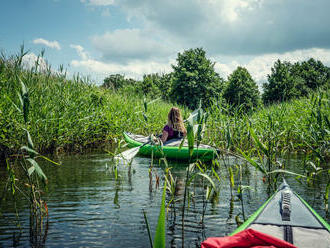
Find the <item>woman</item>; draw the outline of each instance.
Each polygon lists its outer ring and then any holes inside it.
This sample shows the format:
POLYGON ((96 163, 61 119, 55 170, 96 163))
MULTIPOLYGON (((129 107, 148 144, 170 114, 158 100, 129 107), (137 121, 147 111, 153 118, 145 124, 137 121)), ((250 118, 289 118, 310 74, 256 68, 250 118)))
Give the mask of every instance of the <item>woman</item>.
POLYGON ((175 138, 180 138, 186 135, 187 132, 184 126, 183 120, 179 109, 180 108, 172 107, 168 115, 168 121, 163 130, 161 139, 163 143, 170 139, 175 138))

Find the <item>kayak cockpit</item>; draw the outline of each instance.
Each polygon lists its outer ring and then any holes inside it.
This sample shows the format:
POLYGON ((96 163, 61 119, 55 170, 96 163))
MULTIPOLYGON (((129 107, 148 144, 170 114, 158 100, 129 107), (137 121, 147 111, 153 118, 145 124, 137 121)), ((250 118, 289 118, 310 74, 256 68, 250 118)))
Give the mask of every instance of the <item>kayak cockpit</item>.
MULTIPOLYGON (((275 194, 271 197, 246 221, 229 236, 235 237, 234 242, 237 240, 237 236, 244 235, 246 230, 253 230, 257 231, 257 235, 265 234, 280 240, 286 241, 289 245, 285 244, 283 247, 289 247, 292 243, 295 247, 304 248, 314 247, 323 248, 330 248, 330 226, 322 217, 318 215, 314 209, 297 194, 291 190, 291 189, 284 179, 283 182, 280 186, 275 194)), ((211 240, 211 242, 220 242, 220 240, 211 240)), ((212 247, 223 247, 221 245, 212 247)), ((233 246, 224 246, 228 248, 233 246)), ((212 246, 201 246, 204 247, 210 247, 212 246)))
POLYGON ((157 142, 151 142, 150 137, 146 136, 133 134, 124 132, 123 134, 126 142, 127 142, 129 147, 140 147, 138 155, 146 156, 156 158, 161 158, 165 157, 167 159, 186 161, 191 161, 200 160, 206 162, 211 160, 217 157, 217 150, 213 147, 206 145, 201 144, 197 147, 194 147, 192 154, 189 149, 187 140, 186 139, 181 147, 182 139, 172 139, 166 142, 162 146, 157 142))
POLYGON ((319 247, 325 248, 329 248, 330 242, 330 236, 329 232, 325 229, 320 229, 308 228, 296 226, 292 227, 293 226, 280 226, 269 224, 270 225, 264 224, 253 224, 248 227, 263 233, 268 234, 279 239, 284 240, 295 245, 297 247, 302 248, 319 247))
MULTIPOLYGON (((150 137, 141 135, 134 134, 128 133, 124 133, 133 140, 134 140, 142 144, 149 142, 150 142, 150 137)), ((181 145, 182 139, 183 138, 173 138, 163 143, 163 146, 178 147, 181 145)), ((198 148, 202 148, 215 149, 210 146, 204 144, 200 144, 198 148)), ((188 142, 186 139, 183 144, 183 147, 187 147, 188 146, 188 142)))

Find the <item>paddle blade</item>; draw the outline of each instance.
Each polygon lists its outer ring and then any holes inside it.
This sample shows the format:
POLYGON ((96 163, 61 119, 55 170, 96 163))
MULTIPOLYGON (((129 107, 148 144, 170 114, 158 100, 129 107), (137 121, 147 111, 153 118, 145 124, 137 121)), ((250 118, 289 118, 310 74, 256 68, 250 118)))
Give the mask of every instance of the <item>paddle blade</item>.
POLYGON ((125 151, 115 156, 115 159, 119 159, 121 158, 125 160, 129 161, 135 157, 139 151, 140 147, 139 145, 139 147, 135 147, 125 151))

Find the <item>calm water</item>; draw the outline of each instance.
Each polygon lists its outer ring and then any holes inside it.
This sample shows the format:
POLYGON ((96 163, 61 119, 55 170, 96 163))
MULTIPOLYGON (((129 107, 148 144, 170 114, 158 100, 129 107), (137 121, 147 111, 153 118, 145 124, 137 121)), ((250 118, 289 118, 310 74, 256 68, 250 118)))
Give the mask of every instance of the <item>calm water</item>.
MULTIPOLYGON (((104 154, 95 154, 91 155, 69 156, 61 158, 62 166, 42 165, 49 180, 47 191, 44 197, 48 205, 49 213, 49 221, 44 241, 36 245, 30 240, 29 227, 29 211, 25 199, 18 199, 17 205, 20 215, 21 233, 17 225, 13 203, 4 201, 1 206, 0 233, 0 247, 28 247, 32 246, 61 247, 150 247, 147 231, 142 210, 146 211, 151 230, 154 234, 156 227, 160 207, 164 172, 162 166, 154 165, 151 184, 148 172, 151 159, 136 157, 133 161, 131 171, 124 165, 120 166, 117 181, 114 173, 108 169, 112 163, 108 155, 104 154), (159 188, 156 182, 156 175, 160 177, 159 188)), ((185 247, 199 247, 201 241, 210 236, 223 236, 231 232, 237 227, 235 217, 242 219, 242 207, 236 196, 232 202, 228 178, 226 169, 218 170, 221 179, 220 188, 220 194, 217 201, 207 202, 204 220, 202 223, 204 197, 205 193, 201 178, 194 180, 190 190, 193 199, 185 215, 185 247)), ((171 163, 173 177, 177 178, 179 184, 175 206, 169 207, 166 229, 167 233, 166 242, 168 247, 182 247, 182 238, 181 211, 183 192, 182 184, 186 174, 186 164, 171 163)), ((268 198, 267 191, 267 185, 263 183, 262 176, 252 169, 243 169, 243 184, 251 187, 244 192, 244 208, 246 217, 252 213, 268 198)), ((298 183, 293 177, 287 179, 293 189, 297 192, 319 212, 321 216, 325 217, 323 197, 326 181, 317 188, 312 188, 298 183)), ((2 167, 0 171, 1 190, 4 186, 4 176, 5 172, 2 167)), ((291 165, 300 161, 291 159, 291 165)))

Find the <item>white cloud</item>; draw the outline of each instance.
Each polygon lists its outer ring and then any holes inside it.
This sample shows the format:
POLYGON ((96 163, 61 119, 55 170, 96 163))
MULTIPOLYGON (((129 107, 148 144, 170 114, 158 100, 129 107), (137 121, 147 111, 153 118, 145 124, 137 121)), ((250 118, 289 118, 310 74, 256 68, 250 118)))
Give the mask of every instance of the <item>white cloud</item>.
POLYGON ((271 74, 271 70, 276 60, 287 61, 293 63, 298 62, 305 61, 311 58, 321 61, 324 65, 330 66, 330 49, 325 49, 313 48, 311 49, 307 49, 297 50, 289 52, 283 53, 272 53, 256 56, 250 59, 246 60, 246 58, 240 58, 232 57, 232 61, 227 63, 216 63, 215 68, 225 80, 238 66, 245 67, 249 72, 255 81, 258 83, 260 88, 261 84, 267 80, 267 74, 271 74))
MULTIPOLYGON (((99 6, 107 6, 112 5, 116 2, 113 0, 89 0, 88 3, 88 5, 99 6)), ((86 0, 81 0, 82 3, 86 3, 86 0)))
POLYGON ((39 58, 36 54, 32 53, 29 53, 25 55, 22 60, 23 66, 29 69, 30 69, 36 66, 36 62, 38 61, 38 70, 41 71, 46 71, 48 66, 47 63, 47 61, 43 58, 39 56, 39 58))
MULTIPOLYGON (((323 49, 313 48, 311 49, 299 50, 278 54, 280 53, 273 53, 250 57, 238 56, 227 57, 225 62, 220 62, 219 57, 210 59, 215 62, 215 70, 226 80, 229 75, 239 66, 245 67, 259 86, 260 90, 263 82, 267 81, 267 74, 271 74, 271 69, 277 59, 284 61, 288 61, 292 63, 300 61, 305 61, 312 58, 319 60, 325 65, 330 66, 330 49, 323 49)), ((119 73, 135 79, 141 79, 144 74, 157 73, 167 73, 172 71, 171 65, 177 64, 174 58, 158 62, 150 60, 132 60, 127 63, 122 64, 115 61, 111 62, 106 62, 92 58, 91 59, 80 45, 71 45, 72 48, 76 49, 82 60, 72 60, 70 64, 73 67, 78 68, 95 77, 102 81, 107 75, 119 73)))
POLYGON ((213 8, 215 10, 220 10, 220 17, 224 19, 225 22, 234 22, 239 20, 245 13, 245 12, 252 11, 256 9, 261 7, 263 1, 259 0, 239 0, 231 1, 233 0, 214 1, 210 0, 212 1, 209 1, 209 6, 213 8))
MULTIPOLYGON (((229 75, 239 66, 240 66, 240 62, 239 64, 236 60, 234 60, 228 63, 222 63, 216 62, 215 65, 215 69, 219 74, 220 76, 226 80, 229 75)), ((213 59, 212 61, 214 61, 213 59)))
POLYGON ((132 23, 137 20, 155 32, 150 35, 167 33, 162 38, 178 42, 179 46, 185 48, 205 46, 214 55, 226 54, 231 55, 243 54, 250 55, 258 55, 268 53, 280 53, 300 49, 309 49, 314 47, 325 48, 330 48, 330 30, 328 26, 330 19, 328 12, 330 1, 326 0, 304 1, 296 0, 287 1, 271 0, 187 0, 147 1, 143 0, 122 0, 119 5, 132 23))
POLYGON ((143 74, 160 73, 166 73, 171 71, 171 63, 145 62, 140 61, 138 62, 131 62, 125 65, 114 63, 107 63, 93 59, 88 59, 86 60, 72 60, 70 64, 73 67, 81 69, 96 76, 99 80, 103 80, 107 76, 111 74, 122 74, 128 77, 138 79, 142 79, 143 74))
POLYGON ((76 50, 81 59, 79 60, 72 60, 70 64, 72 67, 77 68, 93 76, 99 80, 103 80, 107 76, 111 74, 115 74, 119 73, 135 79, 142 79, 143 74, 158 73, 165 73, 171 71, 171 65, 176 61, 172 60, 167 60, 164 62, 157 62, 148 60, 132 60, 124 64, 115 62, 106 62, 92 58, 91 58, 81 45, 70 45, 70 47, 76 50))
POLYGON ((312 58, 319 60, 326 65, 330 66, 330 49, 325 49, 311 48, 313 49, 295 50, 297 51, 288 52, 281 54, 275 54, 277 53, 270 54, 266 54, 261 56, 257 56, 246 64, 246 67, 254 77, 255 80, 259 81, 263 81, 267 79, 267 74, 271 74, 271 68, 274 64, 277 59, 279 59, 282 61, 287 61, 293 63, 298 62, 305 61, 312 58))
POLYGON ((86 52, 85 51, 83 47, 79 45, 77 45, 71 44, 70 47, 76 50, 76 51, 81 58, 83 60, 87 60, 88 58, 88 53, 86 52))
POLYGON ((119 30, 110 30, 101 35, 96 35, 91 38, 92 46, 101 54, 100 58, 92 58, 81 46, 71 45, 78 53, 81 59, 72 61, 71 66, 81 68, 91 73, 104 74, 120 73, 137 78, 141 78, 143 74, 162 71, 172 71, 170 64, 175 64, 176 54, 190 48, 203 47, 207 52, 207 57, 216 62, 215 68, 225 80, 238 66, 246 67, 256 81, 260 84, 267 79, 272 67, 277 59, 293 62, 306 60, 311 57, 321 60, 325 65, 330 65, 330 30, 328 26, 330 19, 328 12, 330 1, 326 0, 303 1, 297 0, 286 1, 282 0, 175 0, 158 1, 144 0, 80 0, 87 6, 98 6, 103 16, 107 16, 118 8, 125 15, 129 28, 119 30), (117 6, 114 10, 110 6, 117 6))
POLYGON ((155 36, 151 37, 150 33, 139 29, 124 29, 120 30, 116 30, 112 32, 108 32, 101 36, 95 36, 92 38, 92 42, 95 48, 102 53, 102 58, 107 61, 115 61, 123 63, 127 63, 134 60, 147 60, 151 59, 158 60, 166 60, 175 50, 172 49, 170 44, 169 44, 164 40, 158 40, 155 36))
POLYGON ((42 38, 40 38, 33 40, 34 45, 35 44, 38 44, 45 45, 45 46, 59 50, 61 50, 61 47, 58 41, 49 41, 42 38))

